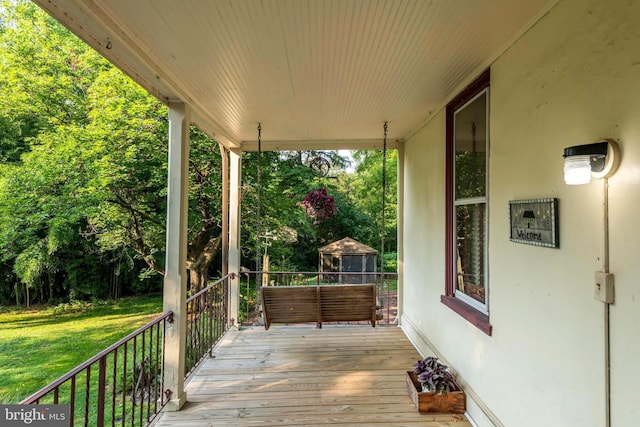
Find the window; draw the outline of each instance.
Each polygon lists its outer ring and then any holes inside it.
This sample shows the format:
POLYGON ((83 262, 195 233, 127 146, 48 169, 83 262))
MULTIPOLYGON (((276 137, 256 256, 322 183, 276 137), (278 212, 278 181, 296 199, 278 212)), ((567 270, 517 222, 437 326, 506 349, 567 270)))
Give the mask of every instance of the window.
POLYGON ((488 195, 487 175, 489 156, 489 92, 490 74, 488 69, 447 106, 446 189, 447 194, 446 243, 446 289, 441 301, 489 335, 491 332, 488 308, 487 241, 488 211, 487 207, 488 195))

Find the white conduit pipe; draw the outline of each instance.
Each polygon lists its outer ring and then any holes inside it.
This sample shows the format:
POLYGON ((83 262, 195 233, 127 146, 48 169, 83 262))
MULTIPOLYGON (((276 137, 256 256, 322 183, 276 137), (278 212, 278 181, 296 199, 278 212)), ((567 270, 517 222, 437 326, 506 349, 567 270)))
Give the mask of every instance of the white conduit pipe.
MULTIPOLYGON (((611 377, 610 373, 611 369, 610 356, 610 303, 604 303, 604 341, 605 383, 605 427, 611 427, 611 377)), ((604 252, 603 267, 604 273, 609 273, 609 214, 608 197, 609 187, 608 178, 604 178, 604 198, 603 202, 604 212, 604 252)))

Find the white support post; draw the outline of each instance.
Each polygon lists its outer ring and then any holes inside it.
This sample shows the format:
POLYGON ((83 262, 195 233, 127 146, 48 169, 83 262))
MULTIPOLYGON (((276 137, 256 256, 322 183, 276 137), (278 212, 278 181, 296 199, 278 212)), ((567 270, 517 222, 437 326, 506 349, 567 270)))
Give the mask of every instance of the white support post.
POLYGON ((186 402, 186 393, 184 389, 185 360, 186 352, 186 315, 187 275, 186 270, 188 191, 189 139, 190 114, 189 107, 182 103, 169 103, 169 131, 167 221, 166 230, 166 262, 163 295, 163 311, 173 311, 173 322, 167 324, 165 336, 165 389, 171 390, 171 398, 165 408, 166 411, 179 411, 186 402))
POLYGON ((241 185, 242 152, 231 150, 229 154, 230 170, 230 179, 229 187, 230 191, 229 224, 229 252, 228 257, 229 273, 235 273, 235 277, 230 280, 229 293, 229 318, 234 325, 238 327, 240 284, 240 225, 241 185))
POLYGON ((404 146, 401 142, 397 149, 397 237, 397 256, 398 260, 397 265, 398 280, 397 287, 397 320, 400 325, 403 313, 403 300, 404 278, 404 190, 404 157, 405 153, 404 146))

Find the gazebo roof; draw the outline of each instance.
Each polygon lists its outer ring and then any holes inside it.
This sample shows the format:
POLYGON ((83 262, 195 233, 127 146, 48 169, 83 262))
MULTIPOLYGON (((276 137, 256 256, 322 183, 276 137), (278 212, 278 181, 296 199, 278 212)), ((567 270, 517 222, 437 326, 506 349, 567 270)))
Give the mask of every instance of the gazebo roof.
POLYGON ((377 254, 378 251, 349 237, 347 237, 337 241, 329 244, 323 247, 319 248, 319 252, 323 254, 344 254, 348 255, 359 254, 377 254))

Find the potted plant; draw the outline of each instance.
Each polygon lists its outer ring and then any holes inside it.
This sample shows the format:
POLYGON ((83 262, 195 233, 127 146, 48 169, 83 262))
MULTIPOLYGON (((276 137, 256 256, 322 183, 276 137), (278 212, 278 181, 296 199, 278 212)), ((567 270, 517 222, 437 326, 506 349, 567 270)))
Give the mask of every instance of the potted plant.
POLYGON ((407 386, 410 394, 419 412, 433 412, 456 413, 460 414, 465 412, 465 398, 464 394, 456 384, 453 376, 448 370, 447 366, 440 363, 436 357, 427 357, 418 361, 413 367, 414 371, 407 371, 407 386))

